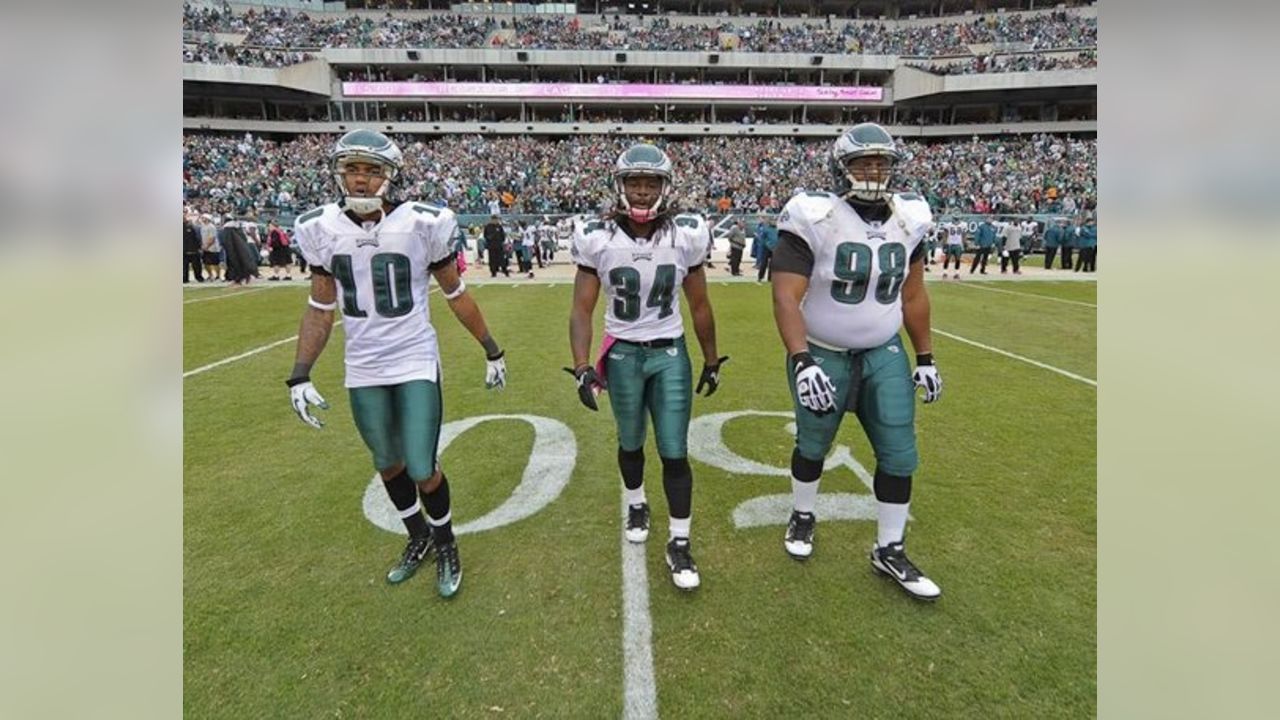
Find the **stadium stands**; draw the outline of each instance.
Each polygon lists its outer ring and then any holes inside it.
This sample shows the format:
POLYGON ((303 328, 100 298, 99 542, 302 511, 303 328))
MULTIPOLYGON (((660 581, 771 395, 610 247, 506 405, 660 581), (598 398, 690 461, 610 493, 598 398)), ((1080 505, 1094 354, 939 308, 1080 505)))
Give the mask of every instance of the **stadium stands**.
MULTIPOLYGON (((612 198, 608 173, 618 153, 632 139, 613 135, 549 140, 526 136, 492 137, 473 135, 429 139, 397 136, 407 151, 407 167, 398 183, 406 196, 445 203, 461 213, 487 213, 496 208, 513 213, 571 213, 596 211, 612 198)), ((1095 203, 1097 140, 1044 135, 904 143, 911 156, 901 175, 940 212, 1057 213, 1068 196, 1079 209, 1095 203)), ((334 138, 327 135, 307 135, 281 142, 248 135, 188 135, 184 137, 184 187, 187 203, 201 211, 223 214, 294 214, 333 198, 326 156, 334 138)), ((785 139, 713 137, 664 142, 679 176, 679 202, 688 209, 715 215, 719 199, 728 197, 733 212, 775 211, 796 191, 829 187, 825 158, 830 142, 785 139)))

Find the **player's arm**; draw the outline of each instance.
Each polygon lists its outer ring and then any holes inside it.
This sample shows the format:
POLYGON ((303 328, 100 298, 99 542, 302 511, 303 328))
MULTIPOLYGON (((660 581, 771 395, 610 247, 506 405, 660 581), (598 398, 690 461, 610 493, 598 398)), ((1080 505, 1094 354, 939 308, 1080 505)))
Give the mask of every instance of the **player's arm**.
POLYGON ((600 280, 593 269, 579 265, 575 276, 573 296, 569 324, 569 335, 573 365, 572 369, 575 373, 590 366, 590 349, 592 338, 592 318, 601 286, 600 280))
POLYGON ((592 317, 601 285, 595 269, 579 264, 575 279, 569 326, 570 341, 573 365, 564 369, 574 377, 580 402, 591 411, 599 411, 595 395, 606 386, 589 361, 592 332, 592 317))
POLYGON ((495 361, 503 357, 503 352, 491 335, 481 310, 468 292, 465 284, 458 273, 454 256, 452 252, 448 257, 432 266, 430 270, 442 293, 452 313, 485 350, 487 360, 495 361))
POLYGON ((902 308, 904 325, 913 347, 918 356, 932 353, 931 336, 931 311, 930 302, 924 281, 923 255, 919 254, 910 264, 907 278, 904 282, 902 292, 902 308))
POLYGON ((720 368, 729 358, 718 354, 714 314, 708 294, 704 267, 700 265, 689 270, 682 284, 684 293, 688 302, 694 327, 704 358, 704 365, 695 392, 701 394, 704 388, 707 389, 706 396, 710 397, 718 389, 720 378, 720 368))
POLYGON ((913 383, 924 390, 923 401, 930 404, 940 398, 942 381, 932 353, 930 303, 923 278, 923 256, 917 251, 912 257, 902 292, 903 323, 916 354, 916 366, 912 376, 913 383))
POLYGON ((315 265, 312 269, 312 276, 309 299, 301 320, 295 356, 295 363, 290 376, 291 380, 309 376, 311 369, 326 345, 333 326, 337 307, 337 294, 336 283, 333 277, 321 267, 315 265))
POLYGON ((797 235, 787 231, 781 231, 772 264, 772 289, 774 317, 781 338, 789 356, 808 351, 806 324, 800 307, 808 288, 814 260, 812 252, 807 243, 797 235))
POLYGON ((718 355, 714 315, 707 288, 705 271, 702 265, 688 272, 682 284, 684 294, 688 303, 693 324, 703 355, 705 363, 711 365, 717 364, 718 355))
POLYGON ((333 277, 316 265, 313 270, 310 294, 300 325, 293 369, 286 383, 289 389, 291 406, 302 421, 318 429, 324 424, 310 412, 311 405, 327 410, 328 404, 315 388, 309 377, 310 371, 327 343, 334 321, 334 314, 337 307, 336 284, 333 277))

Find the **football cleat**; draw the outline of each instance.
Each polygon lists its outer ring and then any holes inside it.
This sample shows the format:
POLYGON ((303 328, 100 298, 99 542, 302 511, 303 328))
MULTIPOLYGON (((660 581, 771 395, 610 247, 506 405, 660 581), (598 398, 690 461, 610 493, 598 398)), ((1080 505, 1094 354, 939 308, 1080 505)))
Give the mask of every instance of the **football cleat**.
POLYGON ((625 536, 628 541, 634 543, 642 543, 646 541, 649 535, 650 517, 650 511, 648 503, 642 503, 638 505, 628 506, 625 527, 625 536))
POLYGON ((462 571, 456 541, 437 546, 437 589, 442 598, 451 598, 458 590, 462 580, 462 571))
POLYGON ((387 583, 398 584, 407 580, 413 576, 422 562, 430 555, 434 548, 433 539, 429 535, 424 537, 410 537, 401 558, 388 572, 386 576, 387 583))
POLYGON ((700 577, 695 563, 691 554, 691 546, 688 538, 674 538, 667 544, 666 553, 666 561, 670 569, 673 583, 679 589, 688 591, 697 588, 700 584, 700 577))
POLYGON ((816 517, 813 513, 801 513, 797 511, 792 511, 784 540, 784 547, 789 555, 795 560, 806 560, 812 553, 815 533, 816 517))
POLYGON ((920 571, 906 556, 904 544, 899 542, 883 547, 874 544, 870 554, 871 565, 874 570, 895 580, 908 594, 917 599, 933 601, 941 595, 941 589, 920 571))

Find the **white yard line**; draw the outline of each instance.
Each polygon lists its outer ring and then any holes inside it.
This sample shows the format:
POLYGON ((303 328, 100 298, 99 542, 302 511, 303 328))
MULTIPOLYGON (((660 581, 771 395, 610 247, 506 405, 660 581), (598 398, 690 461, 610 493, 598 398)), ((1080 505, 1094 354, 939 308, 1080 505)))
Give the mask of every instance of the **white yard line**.
MULTIPOLYGON (((619 533, 622 560, 624 686, 624 720, 650 720, 658 718, 656 689, 651 638, 652 624, 649 608, 649 591, 646 564, 646 543, 630 543, 623 533, 619 533)), ((624 498, 622 511, 626 513, 626 503, 624 498)))
POLYGON ((933 327, 932 332, 939 335, 986 350, 1050 371, 1097 388, 1097 381, 1048 364, 959 336, 933 327))
POLYGON ((216 300, 272 289, 271 287, 260 287, 233 292, 188 300, 184 300, 183 304, 189 304, 216 300))
POLYGON ((952 286, 1014 295, 1037 298, 1039 299, 1067 304, 1087 307, 1096 309, 1098 305, 1079 301, 1068 300, 1040 294, 1021 292, 997 288, 985 287, 981 284, 954 283, 952 286))
MULTIPOLYGON (((298 335, 293 336, 264 345, 252 349, 234 356, 228 357, 183 373, 184 379, 207 371, 266 351, 287 343, 297 341, 298 335)), ((439 287, 433 287, 428 292, 428 296, 439 291, 439 287)), ((342 320, 338 320, 334 323, 334 327, 342 325, 342 320)))
MULTIPOLYGON (((294 334, 293 336, 254 348, 246 352, 219 360, 183 373, 183 379, 191 377, 230 363, 255 355, 285 344, 296 341, 298 336, 294 334)), ((340 324, 340 320, 339 322, 334 325, 340 324)))

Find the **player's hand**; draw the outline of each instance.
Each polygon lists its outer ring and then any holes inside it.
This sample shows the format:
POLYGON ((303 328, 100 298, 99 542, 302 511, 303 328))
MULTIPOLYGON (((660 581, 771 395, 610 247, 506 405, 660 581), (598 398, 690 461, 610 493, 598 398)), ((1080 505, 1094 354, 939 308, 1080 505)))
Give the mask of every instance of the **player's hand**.
POLYGON ((816 363, 808 351, 792 355, 791 360, 795 369, 795 382, 798 399, 801 405, 817 415, 825 415, 835 410, 835 388, 829 377, 816 363))
POLYGON ((501 389, 505 388, 507 371, 505 363, 505 351, 499 351, 496 355, 486 358, 486 370, 485 385, 487 389, 501 389))
POLYGON ((704 364, 702 371, 695 393, 701 395, 704 387, 708 388, 705 397, 709 397, 715 393, 718 388, 720 367, 729 360, 729 356, 722 356, 713 364, 704 364))
POLYGON ((330 406, 318 392, 307 376, 287 380, 286 384, 289 388, 292 408, 302 421, 319 430, 324 424, 310 413, 310 406, 315 406, 327 410, 330 406))
POLYGON ((943 384, 939 373, 935 365, 931 354, 917 355, 917 366, 913 374, 913 381, 916 387, 924 388, 923 402, 927 404, 940 399, 943 384))
POLYGON ((587 365, 575 370, 567 367, 562 369, 574 376, 577 386, 578 397, 584 406, 593 411, 598 411, 598 405, 596 399, 598 392, 606 386, 597 373, 594 367, 587 365))

